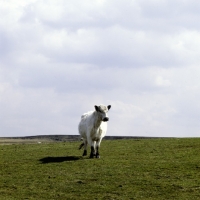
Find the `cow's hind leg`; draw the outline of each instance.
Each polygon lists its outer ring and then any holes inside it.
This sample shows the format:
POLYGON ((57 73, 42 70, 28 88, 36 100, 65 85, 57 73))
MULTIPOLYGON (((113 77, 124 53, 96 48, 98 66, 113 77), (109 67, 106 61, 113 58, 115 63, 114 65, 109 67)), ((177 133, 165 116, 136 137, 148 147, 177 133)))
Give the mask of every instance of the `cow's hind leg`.
POLYGON ((84 145, 84 143, 81 143, 80 147, 79 145, 79 151, 84 145))
MULTIPOLYGON (((87 154, 87 140, 84 140, 83 144, 84 148, 84 151, 82 156, 86 156, 87 154)), ((82 144, 81 143, 81 145, 82 145, 82 144)))
POLYGON ((84 150, 83 155, 81 156, 86 156, 87 154, 87 150, 84 150))

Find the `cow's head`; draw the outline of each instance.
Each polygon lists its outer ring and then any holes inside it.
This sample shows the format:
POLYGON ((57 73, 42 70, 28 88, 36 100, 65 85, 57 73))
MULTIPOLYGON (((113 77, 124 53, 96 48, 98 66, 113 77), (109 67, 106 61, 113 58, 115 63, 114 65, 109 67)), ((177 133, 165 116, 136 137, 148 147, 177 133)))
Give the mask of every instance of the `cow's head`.
POLYGON ((95 107, 94 105, 95 109, 100 116, 102 121, 106 122, 110 120, 109 119, 107 115, 108 110, 111 108, 111 105, 106 106, 102 105, 98 106, 95 105, 95 107))

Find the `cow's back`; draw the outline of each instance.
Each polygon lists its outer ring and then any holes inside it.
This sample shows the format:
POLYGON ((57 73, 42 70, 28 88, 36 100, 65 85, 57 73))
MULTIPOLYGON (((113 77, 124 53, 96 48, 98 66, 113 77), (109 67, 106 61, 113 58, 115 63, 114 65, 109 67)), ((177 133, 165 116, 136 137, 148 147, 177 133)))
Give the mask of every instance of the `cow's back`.
POLYGON ((81 117, 81 121, 79 123, 78 130, 79 128, 79 133, 82 137, 86 138, 87 136, 86 137, 87 129, 89 128, 91 121, 91 117, 94 111, 90 111, 86 113, 84 113, 81 117))

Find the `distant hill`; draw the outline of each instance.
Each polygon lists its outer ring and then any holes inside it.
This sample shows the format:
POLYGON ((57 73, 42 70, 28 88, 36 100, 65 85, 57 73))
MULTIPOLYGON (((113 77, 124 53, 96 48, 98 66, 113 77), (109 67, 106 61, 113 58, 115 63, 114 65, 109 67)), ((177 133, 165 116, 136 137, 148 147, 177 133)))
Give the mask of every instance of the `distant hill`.
MULTIPOLYGON (((14 139, 27 140, 42 140, 59 141, 57 142, 66 141, 77 141, 81 140, 81 139, 80 135, 35 135, 37 136, 33 136, 17 137, 0 137, 0 139, 9 139, 16 140, 14 139)), ((151 139, 160 138, 158 137, 145 137, 129 136, 105 136, 104 139, 107 140, 111 140, 128 139, 151 139)))

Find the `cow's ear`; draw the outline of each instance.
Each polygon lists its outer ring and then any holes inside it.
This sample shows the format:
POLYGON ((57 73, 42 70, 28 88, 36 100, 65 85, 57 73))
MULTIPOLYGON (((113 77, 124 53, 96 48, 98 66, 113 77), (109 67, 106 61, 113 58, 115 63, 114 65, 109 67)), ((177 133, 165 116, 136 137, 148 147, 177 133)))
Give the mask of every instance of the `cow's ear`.
POLYGON ((99 107, 95 105, 96 106, 94 106, 96 111, 98 112, 99 111, 99 107))
POLYGON ((111 105, 109 105, 107 106, 108 110, 111 108, 111 105))

